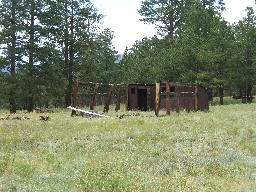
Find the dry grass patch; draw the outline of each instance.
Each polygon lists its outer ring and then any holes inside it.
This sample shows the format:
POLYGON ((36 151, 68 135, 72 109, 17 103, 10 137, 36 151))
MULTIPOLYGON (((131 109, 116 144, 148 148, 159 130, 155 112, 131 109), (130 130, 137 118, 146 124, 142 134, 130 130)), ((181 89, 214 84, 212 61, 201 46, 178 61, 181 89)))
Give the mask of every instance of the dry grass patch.
POLYGON ((31 119, 22 121, 18 120, 4 120, 0 122, 0 191, 11 191, 15 189, 19 191, 253 191, 256 187, 256 141, 256 104, 246 105, 239 104, 226 106, 212 106, 209 112, 188 113, 184 112, 171 114, 171 116, 155 117, 153 112, 141 112, 139 116, 133 116, 131 112, 108 113, 115 119, 100 118, 90 119, 79 117, 71 118, 68 109, 49 114, 50 121, 40 121, 38 114, 25 114, 31 119), (115 117, 124 114, 122 119, 115 117))

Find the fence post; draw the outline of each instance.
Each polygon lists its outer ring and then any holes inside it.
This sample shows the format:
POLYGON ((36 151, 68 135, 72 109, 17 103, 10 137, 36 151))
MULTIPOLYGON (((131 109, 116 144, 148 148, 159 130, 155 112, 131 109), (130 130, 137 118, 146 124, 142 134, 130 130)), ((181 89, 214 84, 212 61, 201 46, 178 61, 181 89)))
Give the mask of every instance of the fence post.
POLYGON ((171 100, 170 89, 170 85, 167 81, 166 86, 166 115, 170 115, 171 100))
POLYGON ((110 103, 113 90, 113 85, 109 85, 109 89, 107 95, 105 99, 105 104, 103 112, 108 112, 109 110, 109 105, 110 103))
POLYGON ((95 83, 95 85, 92 97, 91 96, 90 110, 94 110, 94 107, 96 103, 96 99, 97 93, 99 86, 98 82, 96 85, 95 83))
POLYGON ((126 111, 130 110, 129 109, 129 87, 130 86, 126 85, 126 99, 125 103, 126 107, 126 111))
POLYGON ((156 83, 156 91, 155 106, 155 115, 158 116, 159 112, 160 103, 161 93, 161 83, 156 83))
POLYGON ((199 87, 195 86, 195 111, 198 111, 199 106, 198 105, 198 88, 199 87))
POLYGON ((151 88, 147 88, 147 110, 148 112, 151 108, 151 88))
POLYGON ((118 112, 116 111, 120 110, 120 104, 122 89, 122 85, 117 85, 118 87, 118 92, 116 100, 116 104, 115 111, 118 112))

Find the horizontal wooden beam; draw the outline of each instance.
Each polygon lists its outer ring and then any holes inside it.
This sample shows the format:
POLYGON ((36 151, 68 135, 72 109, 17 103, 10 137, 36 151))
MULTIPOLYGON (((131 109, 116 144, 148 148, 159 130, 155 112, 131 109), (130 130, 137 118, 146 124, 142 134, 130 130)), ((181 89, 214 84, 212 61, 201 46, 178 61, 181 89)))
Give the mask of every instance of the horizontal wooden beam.
POLYGON ((171 92, 169 93, 165 92, 161 92, 161 96, 169 96, 167 95, 175 97, 180 96, 193 96, 197 95, 193 92, 171 92))

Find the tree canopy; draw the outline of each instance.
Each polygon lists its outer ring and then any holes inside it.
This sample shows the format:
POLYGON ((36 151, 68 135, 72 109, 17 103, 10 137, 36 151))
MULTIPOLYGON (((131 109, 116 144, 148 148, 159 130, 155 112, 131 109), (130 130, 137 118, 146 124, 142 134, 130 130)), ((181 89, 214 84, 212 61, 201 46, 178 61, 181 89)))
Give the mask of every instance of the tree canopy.
POLYGON ((135 43, 133 47, 126 52, 122 61, 122 65, 127 71, 128 65, 130 70, 126 74, 128 79, 131 77, 136 81, 145 79, 148 82, 153 82, 159 79, 188 83, 195 83, 200 84, 215 92, 215 95, 220 96, 220 104, 223 104, 223 97, 226 90, 232 90, 233 94, 246 94, 247 102, 251 102, 253 85, 255 84, 255 59, 254 48, 255 20, 255 16, 252 8, 247 7, 247 17, 243 19, 237 24, 230 24, 221 17, 221 12, 226 9, 223 0, 187 0, 182 1, 170 0, 144 0, 139 11, 143 18, 140 20, 154 24, 159 32, 160 36, 149 39, 144 39, 135 43))
MULTIPOLYGON (((113 73, 116 52, 112 46, 113 32, 108 29, 101 31, 101 22, 103 17, 89 0, 61 0, 57 1, 51 0, 36 1, 26 0, 23 1, 15 0, 10 1, 4 0, 0 2, 1 17, 0 26, 1 66, 7 66, 10 72, 8 78, 1 74, 1 79, 9 86, 5 86, 6 92, 10 92, 10 106, 19 105, 18 108, 25 108, 32 112, 34 105, 48 105, 55 102, 55 100, 60 99, 65 95, 65 101, 66 105, 70 105, 71 85, 74 78, 83 78, 89 81, 112 81, 106 77, 113 73)), ((10 108, 11 112, 15 113, 16 108, 10 108)))
POLYGON ((10 107, 10 112, 15 113, 17 108, 24 108, 31 112, 35 106, 41 105, 46 106, 53 105, 58 101, 62 101, 63 105, 70 106, 71 98, 71 86, 74 79, 99 83, 153 83, 160 79, 179 82, 200 84, 211 90, 216 96, 220 96, 220 103, 223 104, 223 97, 226 90, 233 90, 234 95, 246 95, 244 102, 251 102, 256 78, 255 72, 256 68, 255 48, 256 44, 256 23, 254 11, 251 7, 246 8, 247 16, 243 18, 236 24, 230 24, 221 17, 221 12, 226 8, 222 0, 143 0, 138 11, 142 17, 141 22, 154 24, 158 30, 158 36, 144 38, 136 41, 132 47, 126 49, 122 56, 122 60, 117 62, 117 54, 112 43, 114 32, 109 29, 102 30, 103 15, 99 13, 90 0, 46 0, 40 1, 36 0, 1 0, 0 5, 0 65, 1 69, 0 76, 1 87, 0 106, 10 107))

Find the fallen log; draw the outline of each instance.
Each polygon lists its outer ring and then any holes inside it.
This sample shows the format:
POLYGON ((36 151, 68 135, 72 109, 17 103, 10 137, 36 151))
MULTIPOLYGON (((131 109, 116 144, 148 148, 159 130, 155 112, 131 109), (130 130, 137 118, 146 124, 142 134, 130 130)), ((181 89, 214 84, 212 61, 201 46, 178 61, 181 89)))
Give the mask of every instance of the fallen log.
POLYGON ((0 120, 29 120, 30 118, 29 117, 21 116, 15 116, 9 115, 6 117, 0 117, 0 120))
POLYGON ((100 114, 93 112, 80 109, 78 109, 74 107, 69 106, 69 107, 66 108, 76 111, 77 112, 78 112, 88 115, 102 117, 110 118, 113 119, 113 117, 105 115, 100 114))

